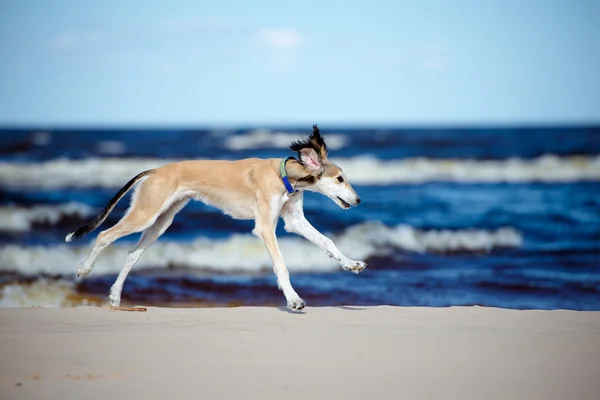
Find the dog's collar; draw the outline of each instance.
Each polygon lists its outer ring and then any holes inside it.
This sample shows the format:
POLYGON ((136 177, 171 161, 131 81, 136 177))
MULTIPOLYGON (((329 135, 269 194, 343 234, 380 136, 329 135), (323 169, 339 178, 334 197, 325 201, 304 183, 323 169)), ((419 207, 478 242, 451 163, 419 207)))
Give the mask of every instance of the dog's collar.
POLYGON ((281 161, 280 166, 280 172, 281 178, 286 189, 289 195, 293 195, 296 191, 291 184, 287 175, 286 169, 285 166, 287 161, 291 159, 295 159, 295 157, 291 156, 289 156, 281 161))

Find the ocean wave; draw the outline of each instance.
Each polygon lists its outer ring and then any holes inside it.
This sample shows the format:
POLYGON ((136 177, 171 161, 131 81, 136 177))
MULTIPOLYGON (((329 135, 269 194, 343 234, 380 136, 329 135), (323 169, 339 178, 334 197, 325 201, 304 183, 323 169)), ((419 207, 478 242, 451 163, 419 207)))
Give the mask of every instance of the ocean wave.
MULTIPOLYGON (((506 227, 495 230, 421 230, 405 225, 390 227, 378 222, 366 222, 349 227, 339 235, 329 235, 340 250, 351 259, 365 260, 374 255, 386 254, 395 249, 416 252, 488 252, 496 249, 520 247, 522 243, 521 233, 513 228, 506 227)), ((223 272, 261 272, 271 268, 271 261, 261 241, 250 234, 237 234, 225 239, 217 240, 202 238, 189 242, 159 241, 151 246, 138 261, 137 268, 174 266, 223 272)), ((88 243, 76 246, 63 244, 54 246, 33 246, 7 245, 0 249, 0 271, 13 271, 26 275, 41 274, 72 275, 89 253, 92 245, 88 243)), ((305 239, 294 236, 286 236, 278 239, 280 249, 290 270, 298 272, 324 272, 339 269, 338 264, 305 239)), ((103 251, 98 259, 94 272, 103 274, 119 272, 131 245, 117 242, 103 251)))
POLYGON ((59 158, 39 163, 0 163, 0 184, 5 186, 19 188, 32 188, 51 189, 65 187, 97 187, 112 188, 121 186, 134 176, 145 170, 156 168, 169 163, 179 161, 165 159, 90 158, 83 160, 72 160, 64 158, 59 158))
POLYGON ((49 307, 53 308, 79 306, 90 304, 85 298, 79 298, 76 293, 75 281, 63 279, 52 279, 42 278, 32 282, 17 282, 4 285, 0 288, 0 307, 49 307))
POLYGON ((421 158, 415 158, 400 160, 384 161, 371 157, 359 157, 340 161, 350 180, 366 184, 415 183, 421 183, 431 181, 440 181, 486 183, 506 182, 511 183, 540 182, 564 182, 593 181, 600 180, 600 156, 575 156, 561 157, 554 155, 546 155, 531 159, 512 158, 504 160, 435 159, 421 158))
POLYGON ((0 207, 0 231, 17 232, 29 231, 36 224, 46 224, 55 225, 64 218, 69 217, 76 216, 83 219, 94 215, 96 210, 86 204, 75 202, 56 205, 38 205, 28 208, 12 205, 0 207))
MULTIPOLYGON (((228 149, 236 151, 243 150, 265 148, 278 148, 287 149, 291 143, 306 135, 306 134, 295 133, 273 132, 267 129, 258 129, 245 134, 228 136, 225 140, 225 144, 228 149)), ((342 134, 327 134, 327 145, 329 149, 334 150, 340 149, 348 145, 348 138, 342 134)))
MULTIPOLYGON (((384 185, 398 183, 422 183, 430 181, 440 181, 484 183, 505 182, 513 183, 536 182, 561 182, 594 181, 600 180, 600 156, 579 156, 561 157, 553 155, 547 155, 532 159, 509 159, 501 161, 415 158, 386 161, 366 156, 334 159, 345 171, 350 181, 355 184, 384 185)), ((72 160, 61 158, 39 163, 0 163, 0 184, 8 187, 23 188, 101 187, 111 188, 120 187, 141 171, 158 167, 178 160, 159 159, 93 158, 82 160, 72 160)))

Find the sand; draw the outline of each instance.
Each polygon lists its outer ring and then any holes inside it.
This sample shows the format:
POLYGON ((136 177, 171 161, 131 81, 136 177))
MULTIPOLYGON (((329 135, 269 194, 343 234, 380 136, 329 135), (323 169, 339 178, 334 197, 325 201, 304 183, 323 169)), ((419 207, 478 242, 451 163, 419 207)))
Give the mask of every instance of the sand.
POLYGON ((309 308, 303 313, 291 313, 282 308, 214 308, 192 309, 148 308, 147 312, 124 312, 95 307, 65 309, 22 308, 0 309, 0 399, 13 399, 335 399, 600 399, 600 312, 520 311, 473 307, 429 308, 369 307, 309 308))

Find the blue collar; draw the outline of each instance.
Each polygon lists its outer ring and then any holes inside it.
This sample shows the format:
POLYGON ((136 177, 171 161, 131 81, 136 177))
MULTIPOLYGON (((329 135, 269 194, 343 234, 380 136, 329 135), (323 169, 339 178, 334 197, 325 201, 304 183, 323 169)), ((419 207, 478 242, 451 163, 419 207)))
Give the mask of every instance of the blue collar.
POLYGON ((291 184, 287 175, 285 165, 288 160, 293 159, 295 160, 295 157, 291 156, 289 156, 281 161, 280 166, 280 172, 281 178, 286 189, 289 195, 293 195, 296 191, 291 184))

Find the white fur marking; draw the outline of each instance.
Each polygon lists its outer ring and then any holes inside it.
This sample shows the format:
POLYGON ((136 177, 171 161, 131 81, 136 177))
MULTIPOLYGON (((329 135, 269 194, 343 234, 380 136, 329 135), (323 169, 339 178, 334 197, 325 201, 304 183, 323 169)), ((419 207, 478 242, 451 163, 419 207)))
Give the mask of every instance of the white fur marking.
POLYGON ((298 198, 292 200, 286 204, 286 211, 283 215, 285 224, 284 229, 289 232, 294 232, 304 237, 316 245, 326 254, 340 263, 344 269, 357 273, 363 270, 367 265, 363 262, 355 261, 348 258, 343 254, 339 250, 331 240, 315 229, 305 217, 303 211, 303 202, 302 193, 298 193, 298 198))

